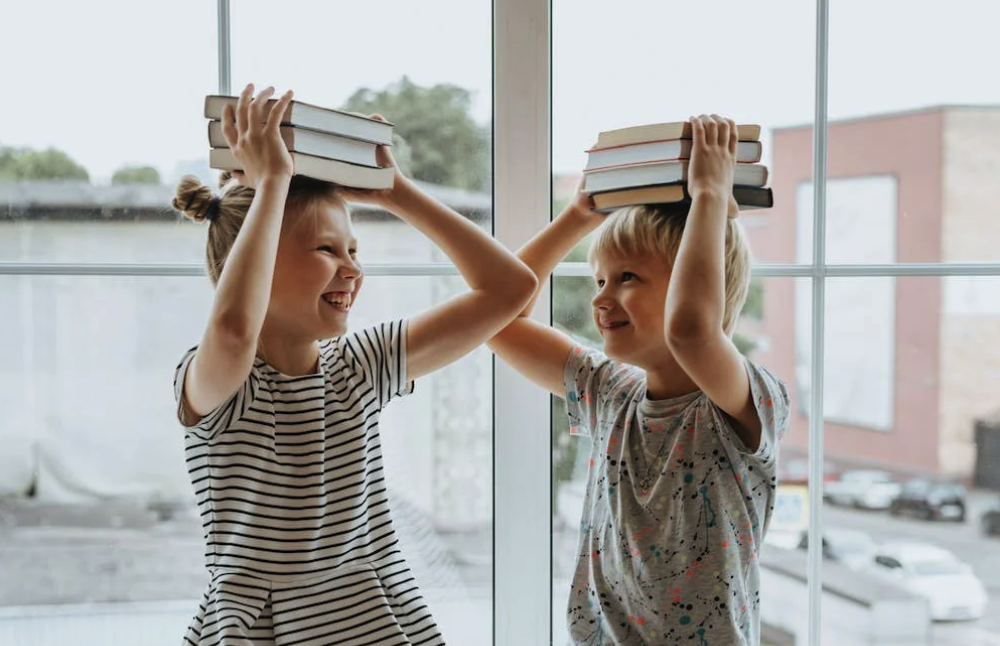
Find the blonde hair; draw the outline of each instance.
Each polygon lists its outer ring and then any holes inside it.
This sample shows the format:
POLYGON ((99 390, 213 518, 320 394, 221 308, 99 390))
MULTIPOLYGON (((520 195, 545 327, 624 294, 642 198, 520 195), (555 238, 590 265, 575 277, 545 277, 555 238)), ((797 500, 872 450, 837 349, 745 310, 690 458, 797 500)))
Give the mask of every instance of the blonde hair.
MULTIPOLYGON (((663 258, 672 267, 677 255, 687 216, 686 211, 648 206, 634 206, 620 209, 609 215, 589 249, 588 260, 592 266, 599 256, 625 258, 648 254, 663 258)), ((723 329, 727 335, 732 335, 749 290, 752 258, 749 246, 739 221, 734 218, 727 221, 725 238, 724 263, 724 300, 723 329)))
MULTIPOLYGON (((198 178, 190 175, 181 177, 171 206, 196 223, 208 221, 209 227, 206 245, 206 265, 209 277, 213 285, 217 285, 224 266, 225 260, 232 248, 252 203, 255 194, 254 189, 239 184, 228 171, 220 175, 220 189, 218 195, 198 178)), ((300 216, 315 212, 313 207, 323 204, 330 204, 343 208, 349 216, 350 211, 334 184, 297 175, 291 181, 285 206, 286 210, 292 209, 300 216)))

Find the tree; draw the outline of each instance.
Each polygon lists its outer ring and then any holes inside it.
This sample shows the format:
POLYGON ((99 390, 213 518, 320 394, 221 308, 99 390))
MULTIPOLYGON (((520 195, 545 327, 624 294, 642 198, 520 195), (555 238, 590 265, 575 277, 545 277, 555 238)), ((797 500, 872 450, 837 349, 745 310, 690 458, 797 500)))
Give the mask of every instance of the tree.
POLYGON ((437 184, 478 191, 490 190, 491 177, 490 130, 476 123, 471 115, 472 96, 469 90, 451 84, 440 84, 429 87, 418 86, 404 76, 401 80, 381 90, 361 88, 349 97, 342 109, 367 114, 379 113, 396 125, 395 130, 407 147, 392 150, 401 167, 415 179, 437 184), (408 170, 403 166, 404 158, 409 155, 408 170))
POLYGON ((85 168, 76 162, 65 153, 53 148, 39 151, 28 148, 0 147, 0 181, 61 180, 78 180, 89 181, 89 175, 85 168))
POLYGON ((161 180, 159 172, 156 168, 149 166, 124 166, 114 172, 111 181, 112 185, 135 184, 159 184, 161 180))

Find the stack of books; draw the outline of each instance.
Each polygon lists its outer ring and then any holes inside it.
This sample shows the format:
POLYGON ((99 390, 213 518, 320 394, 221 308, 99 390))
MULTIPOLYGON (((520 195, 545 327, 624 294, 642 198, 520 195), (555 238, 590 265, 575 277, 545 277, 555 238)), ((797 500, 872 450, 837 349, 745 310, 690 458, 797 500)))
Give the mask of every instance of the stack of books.
MULTIPOLYGON (((280 131, 294 162, 294 173, 352 188, 367 189, 389 189, 393 184, 394 168, 379 167, 376 157, 377 145, 392 145, 393 124, 346 112, 293 100, 281 120, 280 131)), ((225 104, 237 106, 238 96, 208 95, 205 101, 204 116, 209 119, 208 132, 210 148, 209 167, 221 170, 243 170, 230 149, 223 134, 221 121, 225 104)), ((269 103, 273 106, 278 100, 272 99, 269 103)))
MULTIPOLYGON (((584 172, 584 192, 590 194, 598 211, 609 212, 619 208, 638 205, 674 205, 686 209, 691 200, 687 187, 687 176, 692 147, 692 130, 689 122, 672 122, 636 126, 601 132, 595 145, 588 150, 588 162, 584 172)), ((733 194, 741 210, 773 207, 773 194, 766 186, 769 174, 767 167, 759 163, 762 152, 759 125, 738 125, 737 164, 735 168, 733 194)))

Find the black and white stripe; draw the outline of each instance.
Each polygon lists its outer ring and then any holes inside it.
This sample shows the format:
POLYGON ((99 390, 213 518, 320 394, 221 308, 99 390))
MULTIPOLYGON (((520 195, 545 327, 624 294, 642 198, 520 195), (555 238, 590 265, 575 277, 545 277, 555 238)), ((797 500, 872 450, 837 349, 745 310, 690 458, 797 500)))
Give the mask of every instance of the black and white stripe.
MULTIPOLYGON (((321 373, 299 377, 286 377, 258 358, 246 382, 232 398, 193 427, 186 427, 186 461, 202 517, 206 541, 206 564, 213 578, 185 639, 197 646, 265 644, 313 646, 335 644, 443 645, 443 641, 400 550, 387 503, 378 427, 381 408, 394 398, 413 391, 405 372, 405 321, 396 321, 321 344, 321 373)), ((177 368, 174 386, 182 420, 181 386, 195 349, 190 350, 177 368)))

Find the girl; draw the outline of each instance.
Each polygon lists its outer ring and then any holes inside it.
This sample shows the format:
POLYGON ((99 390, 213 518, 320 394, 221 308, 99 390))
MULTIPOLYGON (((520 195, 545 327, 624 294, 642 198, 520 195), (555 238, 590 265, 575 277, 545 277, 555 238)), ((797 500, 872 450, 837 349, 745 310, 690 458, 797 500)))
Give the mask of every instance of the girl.
MULTIPOLYGON (((293 95, 290 90, 269 110, 272 87, 253 98, 253 85, 246 86, 235 110, 227 109, 223 117, 223 134, 245 171, 225 183, 219 195, 192 177, 181 180, 173 205, 193 220, 208 222, 207 265, 216 293, 201 343, 184 355, 174 376, 179 418, 185 428, 187 463, 203 521, 210 583, 185 637, 188 645, 436 645, 444 642, 398 549, 387 503, 380 451, 378 416, 389 400, 411 393, 414 380, 461 358, 508 324, 528 302, 538 284, 532 272, 504 248, 463 217, 431 199, 397 171, 391 190, 359 192, 293 175, 292 159, 280 136, 278 123, 293 95), (346 335, 348 315, 362 285, 363 273, 345 199, 370 202, 418 228, 449 255, 472 290, 417 316, 346 335)), ((379 149, 380 163, 396 167, 385 147, 379 149)))

